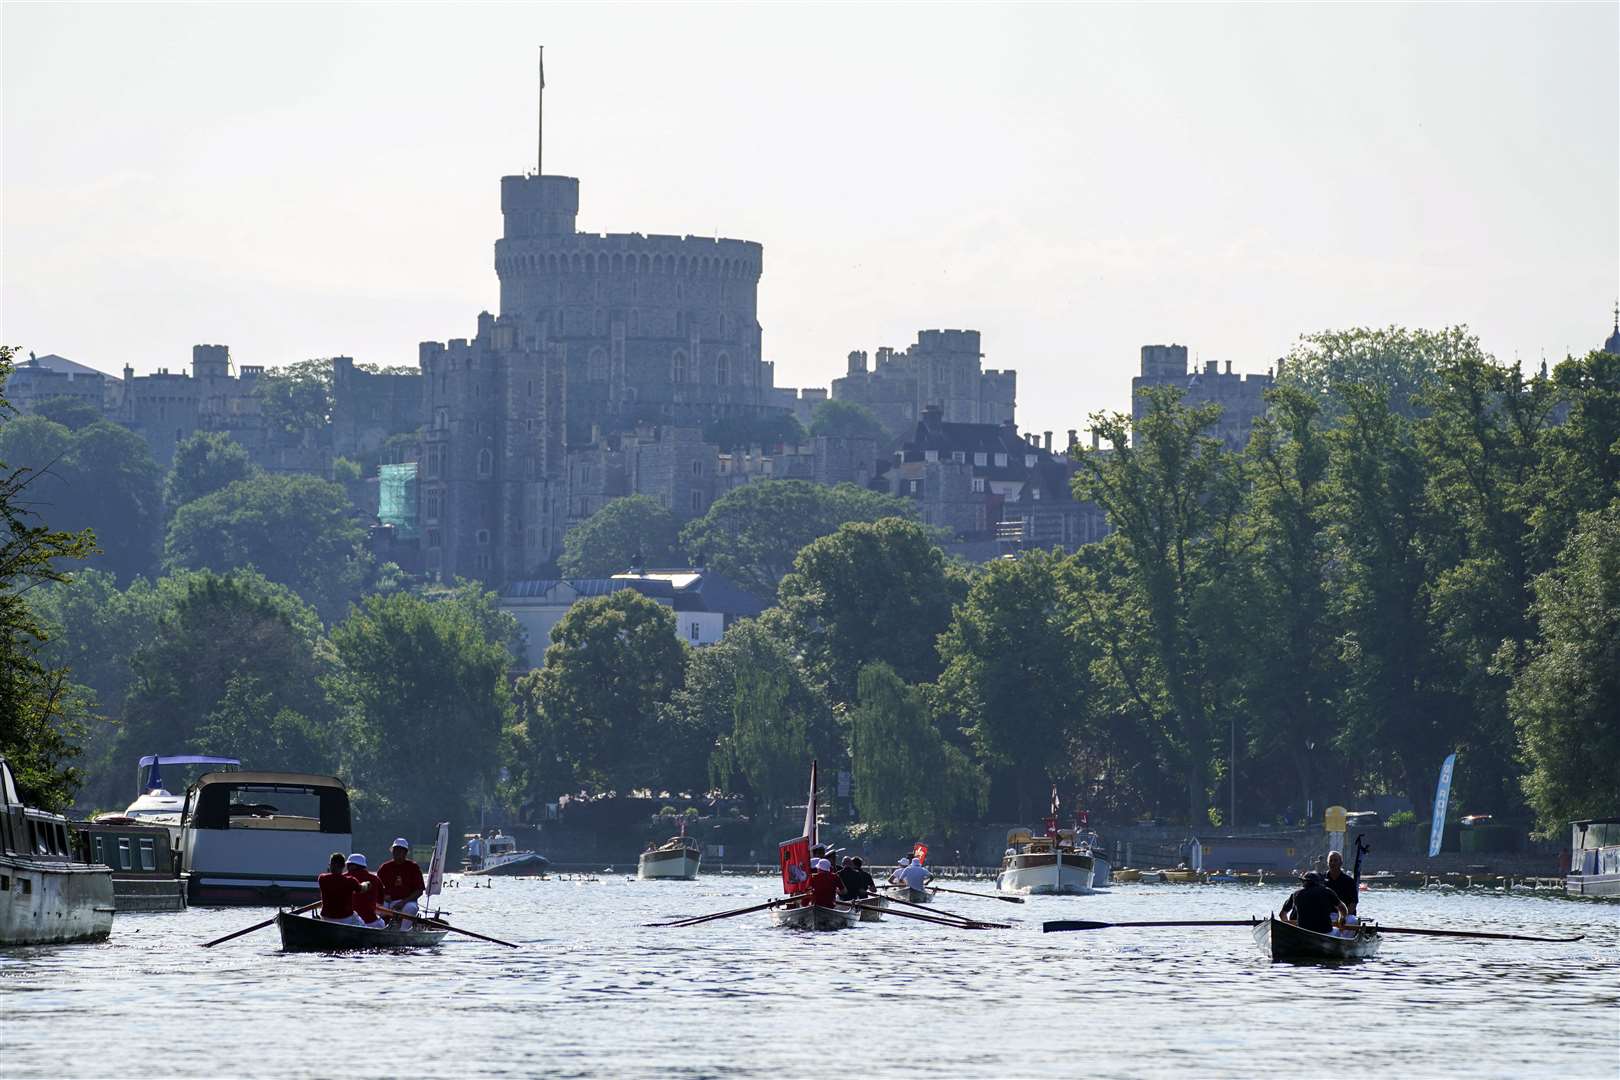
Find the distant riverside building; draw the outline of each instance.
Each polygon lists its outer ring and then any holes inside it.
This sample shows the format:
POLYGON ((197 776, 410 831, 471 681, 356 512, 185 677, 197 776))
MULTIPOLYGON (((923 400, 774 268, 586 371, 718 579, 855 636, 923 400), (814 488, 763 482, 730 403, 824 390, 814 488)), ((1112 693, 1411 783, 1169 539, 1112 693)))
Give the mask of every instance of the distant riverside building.
POLYGON ((1189 371, 1187 346, 1171 345, 1142 345, 1140 375, 1132 379, 1132 421, 1139 421, 1147 410, 1139 392, 1147 387, 1174 386, 1182 389, 1182 400, 1189 405, 1216 403, 1222 407, 1221 417, 1211 433, 1231 449, 1239 450, 1246 446, 1254 423, 1266 412, 1264 393, 1276 382, 1273 374, 1233 374, 1229 360, 1223 372, 1216 361, 1206 361, 1201 371, 1189 371))
POLYGON ((983 370, 979 330, 919 330, 916 342, 902 353, 887 347, 877 349, 875 365, 868 371, 868 354, 862 350, 848 353, 847 375, 832 382, 832 398, 857 403, 871 409, 891 434, 899 436, 909 432, 927 407, 938 406, 945 422, 998 425, 1014 420, 1017 372, 1010 370, 983 370))
POLYGON ((30 352, 28 360, 17 364, 5 387, 7 398, 20 412, 31 412, 39 402, 55 398, 63 398, 83 403, 100 411, 106 408, 111 378, 104 373, 56 354, 36 356, 30 352))
POLYGON ((518 621, 526 636, 530 664, 540 666, 553 628, 577 600, 608 595, 628 588, 674 611, 677 636, 693 646, 714 645, 737 619, 757 617, 766 608, 763 602, 728 579, 699 567, 691 568, 630 570, 604 578, 519 580, 509 583, 501 592, 499 607, 518 621))
MULTIPOLYGON (((949 530, 960 554, 982 558, 1019 549, 1060 547, 1068 551, 1104 538, 1110 530, 1099 506, 1074 499, 1071 486, 1073 463, 1064 453, 1052 451, 1052 434, 1020 434, 1011 420, 996 425, 946 422, 939 406, 929 406, 902 448, 895 452, 895 463, 887 473, 892 494, 914 500, 923 523, 949 530)), ((1073 447, 1077 432, 1069 431, 1069 446, 1073 447)))

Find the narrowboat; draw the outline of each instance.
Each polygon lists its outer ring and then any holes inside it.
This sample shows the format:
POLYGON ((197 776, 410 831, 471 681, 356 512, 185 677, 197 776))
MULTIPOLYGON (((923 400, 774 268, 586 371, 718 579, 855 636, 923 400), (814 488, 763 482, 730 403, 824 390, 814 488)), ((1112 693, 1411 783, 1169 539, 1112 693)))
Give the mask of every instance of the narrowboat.
POLYGON ((638 864, 638 879, 659 879, 692 880, 697 876, 701 861, 701 848, 694 839, 682 835, 670 839, 657 847, 640 853, 638 864))
POLYGON ((352 851, 350 802, 343 782, 334 776, 297 773, 242 771, 205 773, 186 791, 179 849, 188 902, 196 906, 261 905, 298 905, 318 900, 317 876, 325 870, 331 853, 352 851))
POLYGON ((1572 895, 1620 898, 1620 818, 1584 819, 1572 823, 1572 836, 1570 870, 1566 878, 1566 892, 1572 895))
POLYGON ((72 854, 67 820, 62 816, 26 806, 20 798, 10 764, 0 756, 0 946, 79 942, 105 939, 111 931, 114 909, 112 874, 111 869, 74 860, 72 854))
POLYGON ((185 884, 181 881, 169 829, 162 824, 145 824, 133 819, 116 815, 100 815, 92 821, 76 822, 72 825, 76 853, 81 861, 108 867, 112 872, 114 904, 119 913, 184 910, 185 906, 185 884))

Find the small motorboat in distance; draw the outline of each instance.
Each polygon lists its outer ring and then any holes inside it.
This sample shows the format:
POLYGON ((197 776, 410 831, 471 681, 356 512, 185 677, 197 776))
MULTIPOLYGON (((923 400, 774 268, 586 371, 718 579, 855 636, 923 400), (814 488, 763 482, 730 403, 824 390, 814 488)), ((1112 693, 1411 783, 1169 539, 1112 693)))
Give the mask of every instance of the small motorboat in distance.
POLYGON ((288 952, 372 950, 395 950, 438 946, 449 931, 418 926, 408 930, 389 928, 374 928, 324 920, 312 915, 284 912, 277 915, 276 924, 281 937, 283 950, 288 952))
POLYGON ((648 879, 694 880, 697 876, 701 860, 701 848, 697 841, 683 834, 669 839, 662 844, 641 853, 638 863, 638 879, 648 879))
POLYGON ((465 851, 464 873, 470 876, 501 876, 530 877, 542 875, 549 866, 549 860, 533 851, 518 851, 513 837, 498 831, 488 838, 469 836, 465 851))
POLYGON ((1252 938, 1272 961, 1308 961, 1360 959, 1377 955, 1381 940, 1376 925, 1371 923, 1359 923, 1352 934, 1347 931, 1325 934, 1305 929, 1272 916, 1255 925, 1252 938))
POLYGON ((787 928, 820 931, 842 930, 854 927, 861 917, 861 913, 853 906, 839 905, 832 907, 805 904, 797 907, 776 907, 771 910, 771 917, 774 925, 787 928))

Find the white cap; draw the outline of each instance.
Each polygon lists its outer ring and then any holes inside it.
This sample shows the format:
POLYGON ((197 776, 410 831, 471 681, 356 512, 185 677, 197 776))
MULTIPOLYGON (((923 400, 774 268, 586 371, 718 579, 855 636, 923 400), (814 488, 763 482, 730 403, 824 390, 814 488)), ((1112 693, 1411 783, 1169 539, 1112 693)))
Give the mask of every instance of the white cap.
POLYGON ((404 848, 409 849, 410 845, 408 840, 402 837, 398 837, 393 840, 391 847, 394 848, 404 848))
POLYGON ((901 869, 909 865, 910 861, 909 857, 900 857, 898 865, 901 869))
POLYGON ((365 855, 358 853, 354 853, 349 855, 346 861, 350 865, 356 865, 363 868, 367 867, 367 861, 365 855))
POLYGON ((814 869, 825 871, 831 871, 831 864, 829 860, 825 858, 819 858, 813 861, 814 869))

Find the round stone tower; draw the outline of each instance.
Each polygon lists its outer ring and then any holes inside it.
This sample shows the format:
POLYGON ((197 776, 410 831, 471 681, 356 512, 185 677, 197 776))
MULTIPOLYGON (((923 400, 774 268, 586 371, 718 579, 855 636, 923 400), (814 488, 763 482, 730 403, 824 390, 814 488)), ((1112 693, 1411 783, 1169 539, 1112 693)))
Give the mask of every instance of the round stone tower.
POLYGON ((502 319, 515 321, 528 344, 559 346, 564 357, 569 442, 585 442, 593 425, 604 431, 623 430, 642 420, 695 426, 723 416, 758 413, 769 381, 762 364, 756 290, 762 266, 762 246, 754 242, 686 236, 584 233, 577 231, 578 180, 559 176, 510 176, 501 178, 504 234, 494 247, 502 319))

